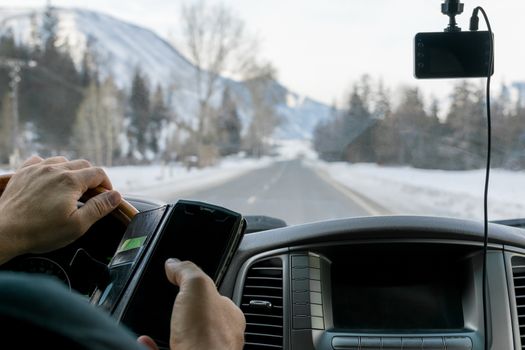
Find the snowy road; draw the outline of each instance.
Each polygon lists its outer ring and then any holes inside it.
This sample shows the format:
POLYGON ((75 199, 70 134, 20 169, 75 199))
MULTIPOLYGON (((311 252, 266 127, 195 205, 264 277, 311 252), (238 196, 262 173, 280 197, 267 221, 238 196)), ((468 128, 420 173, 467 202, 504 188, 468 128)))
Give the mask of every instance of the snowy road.
MULTIPOLYGON (((246 215, 253 214, 272 216, 284 219, 290 224, 303 223, 327 219, 367 215, 384 215, 393 214, 455 217, 478 220, 483 217, 483 203, 484 169, 463 171, 426 170, 407 167, 390 167, 368 164, 329 163, 318 160, 307 152, 301 151, 280 157, 281 161, 274 158, 258 160, 235 157, 224 160, 214 167, 188 171, 182 167, 151 166, 119 167, 106 169, 115 187, 125 194, 174 202, 181 198, 194 199, 215 203, 238 211, 246 215), (304 160, 284 160, 304 156, 304 160)), ((489 193, 489 219, 495 220, 525 217, 525 172, 493 168, 489 193)))
POLYGON ((204 201, 223 206, 247 215, 262 215, 271 216, 283 219, 289 224, 296 224, 336 218, 370 215, 387 214, 381 207, 333 181, 327 176, 308 167, 304 166, 300 160, 276 162, 267 167, 255 170, 234 179, 210 188, 181 193, 167 191, 158 198, 168 202, 174 202, 179 199, 191 199, 204 201))

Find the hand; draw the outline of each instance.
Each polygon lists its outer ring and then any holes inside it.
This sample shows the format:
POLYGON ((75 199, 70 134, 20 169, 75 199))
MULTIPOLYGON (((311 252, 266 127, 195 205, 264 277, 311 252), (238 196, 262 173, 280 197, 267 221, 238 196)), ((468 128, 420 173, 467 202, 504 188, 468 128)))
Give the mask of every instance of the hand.
MULTIPOLYGON (((181 262, 175 259, 169 259, 165 265, 166 272, 169 282, 179 286, 180 290, 176 298, 172 311, 170 337, 170 350, 197 350, 202 349, 227 350, 242 350, 244 343, 245 317, 237 306, 229 299, 219 294, 213 281, 201 270, 191 262, 181 262)), ((151 350, 158 350, 157 344, 149 337, 143 336, 137 340, 151 350)))
POLYGON ((43 253, 63 247, 77 239, 85 233, 91 225, 115 209, 121 201, 121 197, 118 192, 112 191, 96 196, 86 202, 81 208, 77 208, 77 202, 86 190, 101 186, 112 190, 112 186, 107 176, 101 168, 92 167, 86 160, 69 161, 63 157, 55 157, 44 160, 38 157, 32 157, 24 163, 20 169, 13 175, 0 199, 0 263, 3 263, 19 255, 29 253, 43 253))

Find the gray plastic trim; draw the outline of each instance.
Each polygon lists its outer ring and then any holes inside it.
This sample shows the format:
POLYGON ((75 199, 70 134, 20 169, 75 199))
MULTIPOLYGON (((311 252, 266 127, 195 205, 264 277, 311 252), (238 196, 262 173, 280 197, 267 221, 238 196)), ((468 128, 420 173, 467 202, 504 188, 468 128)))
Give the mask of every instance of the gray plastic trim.
MULTIPOLYGON (((462 245, 482 248, 484 243, 464 240, 438 239, 363 239, 361 240, 350 240, 322 243, 308 244, 306 245, 289 247, 289 251, 292 252, 307 250, 314 248, 322 248, 335 246, 354 245, 379 244, 389 244, 393 243, 400 244, 429 244, 452 245, 462 245)), ((505 245, 492 243, 488 245, 488 249, 495 250, 499 250, 504 251, 505 245)))
POLYGON ((499 252, 489 251, 487 255, 487 266, 488 288, 490 299, 489 305, 491 318, 491 331, 490 335, 491 345, 491 349, 511 349, 515 348, 513 332, 513 327, 511 311, 511 307, 509 301, 509 293, 507 276, 505 264, 505 253, 499 252))
POLYGON ((506 252, 504 259, 507 281, 507 288, 509 305, 509 309, 511 316, 511 328, 513 333, 514 349, 521 349, 521 342, 519 324, 517 312, 517 307, 512 268, 512 257, 516 256, 525 258, 525 255, 519 254, 515 254, 511 252, 506 252))

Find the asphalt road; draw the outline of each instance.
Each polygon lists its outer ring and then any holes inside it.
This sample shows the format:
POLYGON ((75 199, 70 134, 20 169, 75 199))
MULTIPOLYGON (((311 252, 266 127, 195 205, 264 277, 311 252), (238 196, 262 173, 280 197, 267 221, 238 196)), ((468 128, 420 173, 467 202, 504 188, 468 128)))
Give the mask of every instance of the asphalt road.
POLYGON ((290 225, 311 222, 328 219, 382 214, 380 207, 354 192, 333 182, 325 175, 302 164, 301 160, 276 162, 268 167, 252 171, 237 178, 212 188, 183 193, 164 194, 161 199, 171 202, 175 202, 179 199, 189 199, 203 201, 225 207, 239 212, 245 215, 264 215, 283 219, 290 225))

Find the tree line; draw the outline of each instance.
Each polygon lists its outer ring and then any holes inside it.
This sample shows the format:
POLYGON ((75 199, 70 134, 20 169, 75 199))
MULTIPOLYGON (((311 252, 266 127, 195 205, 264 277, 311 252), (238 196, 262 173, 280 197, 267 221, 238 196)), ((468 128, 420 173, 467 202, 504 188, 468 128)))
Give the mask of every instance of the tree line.
POLYGON ((4 64, 0 68, 0 163, 7 163, 13 151, 13 138, 17 138, 24 155, 36 153, 45 156, 59 154, 84 158, 101 165, 135 164, 140 163, 181 161, 187 165, 204 166, 212 164, 222 157, 243 152, 253 156, 262 156, 270 151, 267 139, 276 125, 274 102, 267 94, 271 83, 275 78, 275 72, 270 64, 257 62, 253 56, 255 41, 244 34, 243 23, 227 8, 222 5, 211 7, 202 2, 184 7, 181 22, 186 31, 184 46, 188 48, 189 58, 196 66, 194 78, 185 89, 195 88, 198 107, 194 115, 186 116, 179 115, 173 101, 178 88, 166 88, 174 84, 153 85, 139 66, 135 68, 130 86, 119 86, 113 76, 101 73, 103 64, 94 49, 96 42, 90 37, 81 64, 76 66, 67 44, 57 39, 58 19, 55 8, 48 5, 41 20, 32 14, 29 42, 23 44, 16 41, 11 30, 4 30, 0 38, 0 64, 12 58, 36 62, 36 66, 23 68, 20 72, 20 82, 18 91, 19 135, 13 135, 13 98, 11 69, 4 64), (238 72, 248 91, 252 113, 251 118, 241 118, 238 98, 228 86, 221 83, 221 75, 226 72, 238 72), (249 120, 249 125, 243 125, 243 120, 249 120))
MULTIPOLYGON (((319 123, 315 129, 313 143, 315 149, 321 158, 328 161, 344 161, 352 163, 369 162, 387 165, 405 165, 420 168, 454 170, 478 169, 484 167, 486 161, 487 127, 484 81, 474 82, 465 80, 456 82, 449 93, 448 105, 442 106, 435 97, 426 102, 422 93, 417 87, 408 86, 400 89, 396 105, 391 91, 380 82, 375 82, 366 74, 353 87, 342 110, 334 109, 330 119, 319 123)), ((525 103, 520 96, 514 98, 510 87, 503 84, 491 97, 492 107, 491 111, 493 144, 492 151, 493 166, 517 169, 525 169, 525 103)))

